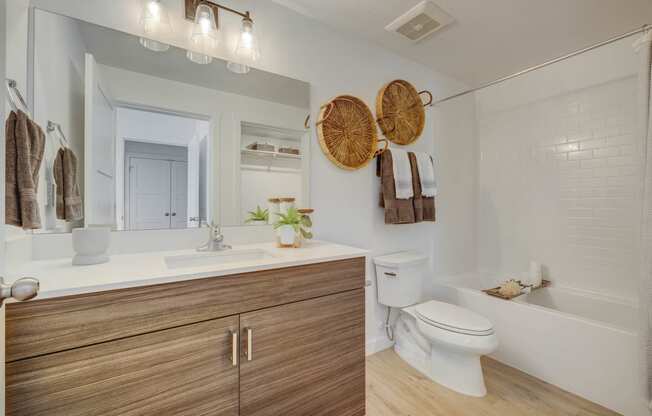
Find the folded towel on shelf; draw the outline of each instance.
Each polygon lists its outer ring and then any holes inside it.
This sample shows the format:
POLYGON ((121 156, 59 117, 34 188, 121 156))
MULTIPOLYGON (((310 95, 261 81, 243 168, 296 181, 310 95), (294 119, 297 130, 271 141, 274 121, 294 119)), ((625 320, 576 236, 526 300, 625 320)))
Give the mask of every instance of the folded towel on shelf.
POLYGON ((77 176, 77 159, 73 151, 67 148, 62 148, 58 150, 53 166, 53 171, 56 184, 56 215, 58 219, 69 221, 75 221, 83 218, 83 212, 77 176))
MULTIPOLYGON (((381 179, 381 184, 380 205, 385 211, 385 224, 407 224, 415 222, 415 212, 412 199, 398 199, 396 196, 396 183, 394 178, 393 157, 393 151, 387 150, 378 157, 377 166, 377 174, 381 179)), ((412 182, 409 186, 412 187, 412 182)))
POLYGON ((435 197, 437 194, 437 184, 435 176, 434 165, 432 157, 429 154, 421 152, 414 152, 419 173, 422 195, 425 197, 435 197))
POLYGON ((22 111, 12 112, 6 122, 6 164, 5 203, 6 207, 5 218, 6 224, 17 226, 27 230, 42 228, 37 199, 39 172, 43 157, 45 145, 45 135, 41 128, 22 111))
POLYGON ((392 160, 393 178, 395 185, 395 195, 396 199, 411 199, 414 195, 413 186, 412 169, 408 154, 406 151, 398 149, 392 149, 392 160))
POLYGON ((417 156, 415 153, 410 152, 409 155, 412 168, 413 184, 414 192, 413 204, 414 208, 415 222, 421 222, 425 221, 432 222, 436 221, 435 202, 434 197, 427 197, 423 195, 422 188, 421 172, 418 167, 417 156))

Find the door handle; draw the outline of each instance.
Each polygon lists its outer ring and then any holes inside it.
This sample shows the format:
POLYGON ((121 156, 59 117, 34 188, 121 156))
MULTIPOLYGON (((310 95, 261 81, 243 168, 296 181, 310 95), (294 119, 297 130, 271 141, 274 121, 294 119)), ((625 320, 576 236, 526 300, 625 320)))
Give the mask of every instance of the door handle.
POLYGON ((245 352, 245 356, 248 362, 253 360, 253 329, 251 328, 245 328, 246 336, 246 343, 247 343, 245 352))
POLYGON ((173 217, 177 215, 177 213, 175 212, 173 213, 172 214, 173 217))
POLYGON ((12 285, 4 283, 4 278, 0 277, 0 307, 6 299, 12 298, 18 301, 26 301, 32 299, 37 296, 40 288, 40 283, 37 279, 28 277, 17 280, 12 285))
POLYGON ((233 368, 238 366, 238 331, 229 331, 231 332, 232 340, 232 355, 231 359, 233 368))
POLYGON ((170 215, 169 211, 168 213, 167 211, 165 214, 166 217, 169 217, 170 215))

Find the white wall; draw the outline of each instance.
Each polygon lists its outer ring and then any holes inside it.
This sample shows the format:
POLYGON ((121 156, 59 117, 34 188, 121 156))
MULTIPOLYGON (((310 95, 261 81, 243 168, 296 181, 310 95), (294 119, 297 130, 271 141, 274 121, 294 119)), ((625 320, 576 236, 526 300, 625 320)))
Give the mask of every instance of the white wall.
MULTIPOLYGON (((80 191, 84 189, 84 58, 86 48, 77 25, 71 24, 70 20, 57 15, 37 10, 34 15, 35 22, 34 49, 34 94, 33 115, 37 123, 45 128, 49 120, 59 123, 68 141, 68 146, 78 157, 78 176, 80 191)), ((56 219, 56 209, 55 200, 47 201, 47 185, 52 182, 52 164, 61 145, 59 135, 55 132, 47 135, 44 159, 40 173, 38 196, 41 217, 45 229, 69 232, 74 224, 56 219)))
MULTIPOLYGON (((261 41, 262 58, 258 68, 309 82, 311 86, 311 109, 313 123, 321 105, 337 94, 354 94, 373 106, 378 91, 385 83, 398 78, 409 80, 420 89, 430 89, 437 98, 463 87, 459 83, 365 41, 359 40, 265 0, 224 0, 224 5, 240 9, 252 9, 261 41)), ((379 182, 372 165, 358 172, 343 171, 328 161, 321 151, 313 130, 310 161, 312 205, 315 209, 315 232, 319 238, 370 249, 374 256, 396 250, 418 250, 439 257, 442 245, 460 246, 469 239, 468 229, 459 230, 447 225, 451 221, 458 221, 459 215, 450 207, 466 205, 474 197, 471 189, 461 189, 444 197, 449 208, 440 214, 439 225, 385 226, 378 202, 379 182)), ((137 23, 140 2, 129 0, 89 0, 82 2, 71 0, 33 0, 39 7, 132 33, 138 33, 137 23)), ((374 285, 367 289, 367 334, 371 348, 376 341, 382 344, 384 336, 381 326, 382 317, 376 313, 376 289, 374 285)), ((177 38, 171 42, 182 47, 187 43, 188 23, 182 18, 182 1, 166 0, 165 4, 170 7, 177 38)), ((238 18, 222 12, 220 17, 224 39, 223 57, 228 58, 241 24, 238 18)), ((468 155, 455 153, 465 147, 444 147, 451 162, 443 165, 439 172, 440 188, 449 189, 467 185, 465 181, 452 182, 448 172, 443 170, 459 157, 464 161, 468 155)), ((408 148, 434 151, 433 110, 427 109, 427 125, 421 140, 408 148)), ((157 91, 150 99, 154 105, 173 108, 182 86, 157 91)), ((198 98, 183 105, 200 115, 205 108, 203 99, 216 99, 200 93, 198 98)), ((460 256, 446 268, 462 270, 473 267, 473 259, 460 256)), ((274 118, 260 112, 257 108, 250 108, 251 115, 265 119, 256 122, 275 126, 274 118)), ((125 96, 136 99, 130 90, 142 84, 139 76, 133 76, 123 92, 125 96)), ((233 127, 237 124, 234 116, 228 114, 220 119, 233 127)), ((373 269, 369 263, 368 278, 375 281, 373 269)))
POLYGON ((506 277, 527 270, 529 261, 535 259, 544 263, 550 279, 559 284, 636 302, 639 254, 642 170, 641 157, 642 141, 634 133, 636 122, 636 61, 631 38, 484 90, 477 94, 478 143, 479 149, 477 224, 478 228, 478 264, 480 269, 496 272, 506 277))

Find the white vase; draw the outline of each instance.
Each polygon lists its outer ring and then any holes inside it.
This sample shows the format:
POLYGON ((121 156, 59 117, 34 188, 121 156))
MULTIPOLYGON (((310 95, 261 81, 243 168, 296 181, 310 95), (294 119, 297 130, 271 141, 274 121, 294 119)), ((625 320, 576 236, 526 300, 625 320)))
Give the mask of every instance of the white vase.
POLYGON ((296 234, 294 228, 290 225, 283 225, 277 229, 278 237, 279 235, 280 243, 284 246, 290 246, 294 245, 295 241, 296 234))
POLYGON ((255 221, 251 221, 251 224, 255 226, 260 226, 269 224, 264 220, 253 220, 255 221))
POLYGON ((73 265, 89 265, 105 263, 109 261, 109 256, 106 254, 110 245, 110 233, 111 229, 108 227, 91 227, 87 228, 81 228, 73 229, 72 234, 72 238, 73 248, 76 253, 72 261, 73 265))

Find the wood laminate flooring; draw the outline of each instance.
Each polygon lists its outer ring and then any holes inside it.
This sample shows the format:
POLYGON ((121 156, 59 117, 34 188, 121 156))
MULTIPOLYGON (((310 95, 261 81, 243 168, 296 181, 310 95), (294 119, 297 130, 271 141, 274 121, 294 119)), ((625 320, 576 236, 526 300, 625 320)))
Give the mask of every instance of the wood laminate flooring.
POLYGON ((433 382, 403 361, 390 349, 373 355, 367 358, 367 416, 554 416, 614 416, 618 414, 496 361, 485 357, 482 362, 488 393, 484 398, 475 398, 461 395, 433 382))

